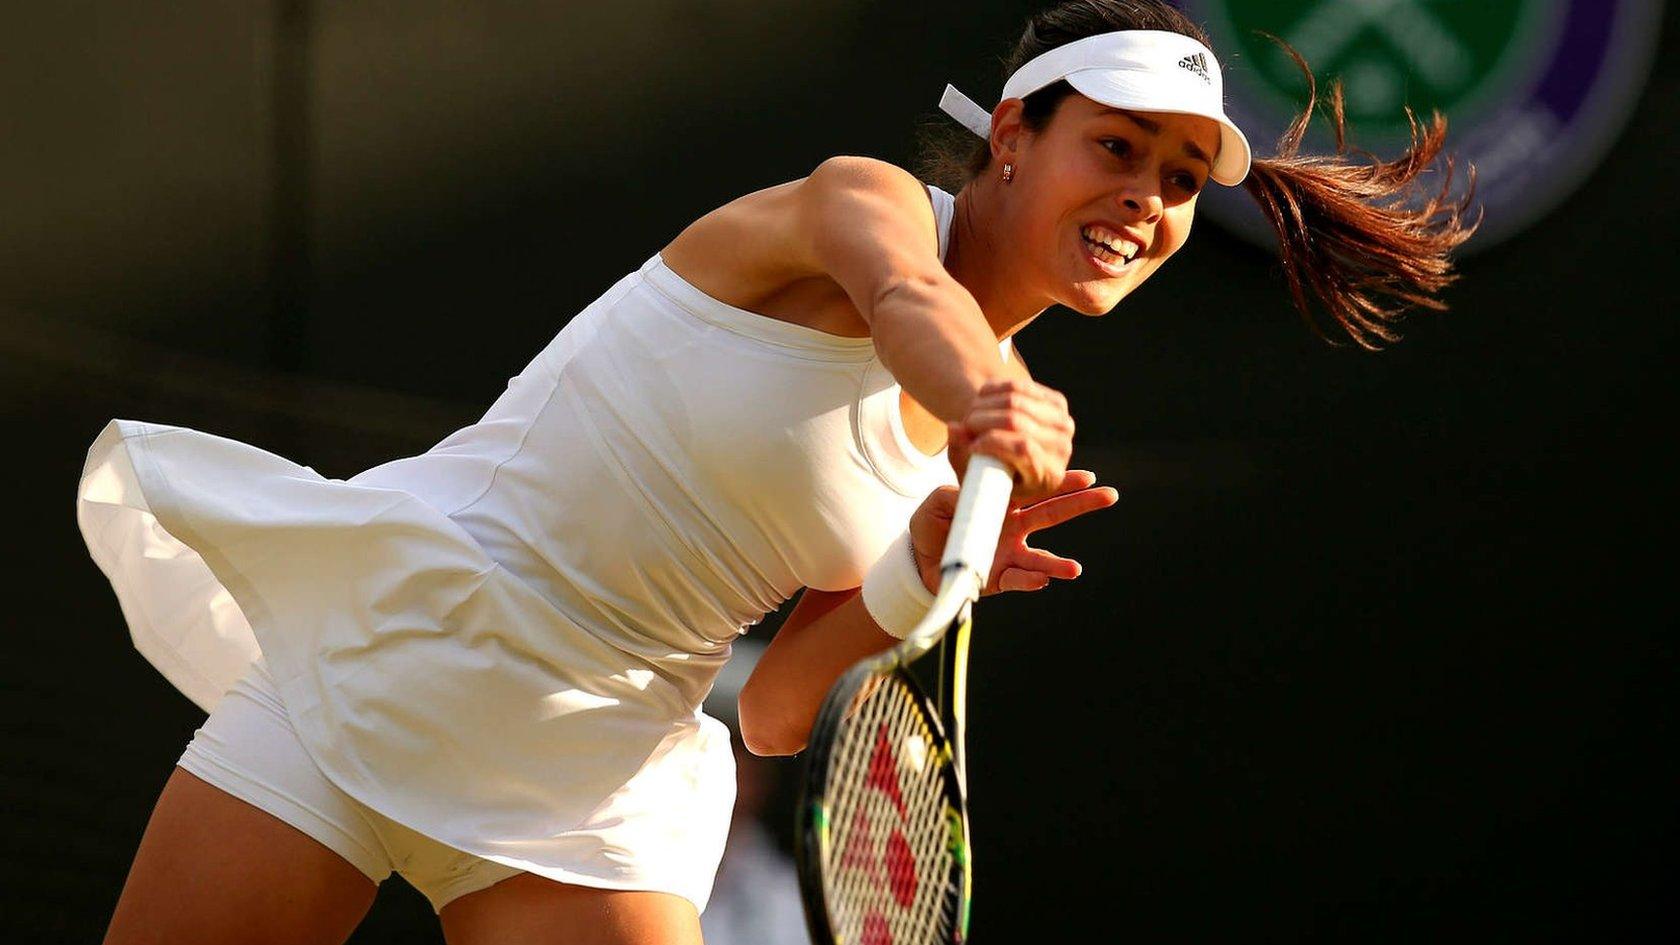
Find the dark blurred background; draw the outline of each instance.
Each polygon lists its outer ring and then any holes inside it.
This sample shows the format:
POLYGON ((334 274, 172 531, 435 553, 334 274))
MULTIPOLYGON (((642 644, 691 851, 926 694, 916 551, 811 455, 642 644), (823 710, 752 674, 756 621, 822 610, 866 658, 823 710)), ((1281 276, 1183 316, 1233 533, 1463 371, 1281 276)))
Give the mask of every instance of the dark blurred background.
MULTIPOLYGON (((1416 319, 1404 344, 1381 355, 1324 346, 1299 325, 1269 252, 1205 219, 1184 253, 1107 319, 1048 312, 1020 341, 1036 375, 1068 393, 1081 429, 1075 458, 1123 491, 1119 507, 1046 543, 1085 561, 1082 581, 987 607, 975 646, 970 745, 978 872, 974 928, 980 940, 1400 941, 1477 935, 1509 941, 1670 939, 1676 931, 1673 579, 1670 435, 1680 201, 1671 168, 1680 136, 1680 70, 1670 9, 1652 74, 1605 158, 1528 227, 1467 256, 1449 314, 1416 319)), ((77 535, 71 497, 88 443, 112 415, 183 425, 247 440, 338 478, 425 448, 477 415, 568 318, 706 210, 748 191, 801 176, 836 152, 913 162, 916 129, 948 79, 989 104, 1002 84, 996 66, 1034 4, 996 0, 628 0, 611 4, 194 2, 6 4, 0 28, 0 393, 14 494, 0 705, 8 732, 0 912, 8 941, 97 941, 154 799, 202 715, 131 649, 116 601, 77 535)), ((423 898, 394 880, 352 942, 439 941, 423 898)), ((768 823, 785 844, 792 814, 785 787, 768 823)))

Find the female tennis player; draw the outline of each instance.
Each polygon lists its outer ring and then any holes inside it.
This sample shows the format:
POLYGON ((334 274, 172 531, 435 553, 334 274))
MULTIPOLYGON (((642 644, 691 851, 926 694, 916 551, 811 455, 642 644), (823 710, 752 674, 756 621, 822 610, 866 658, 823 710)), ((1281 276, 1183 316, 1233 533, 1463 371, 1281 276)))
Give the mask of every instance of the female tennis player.
POLYGON ((1401 306, 1430 305, 1451 277, 1446 255, 1467 233, 1456 206, 1405 199, 1443 142, 1438 122, 1393 164, 1295 156, 1299 127, 1276 158, 1252 162, 1248 142, 1223 112, 1221 68, 1201 31, 1160 0, 1074 0, 1035 15, 1015 52, 1002 99, 990 112, 951 92, 943 105, 978 137, 968 181, 954 196, 881 161, 835 157, 804 179, 745 196, 703 217, 574 318, 477 421, 423 453, 337 481, 243 443, 173 426, 114 420, 93 443, 78 493, 78 519, 92 555, 112 581, 138 649, 209 714, 162 791, 114 914, 106 942, 338 942, 348 937, 386 876, 397 871, 431 900, 451 944, 694 942, 727 829, 734 779, 726 731, 698 709, 735 636, 796 593, 803 594, 739 700, 746 742, 759 753, 798 751, 827 688, 847 665, 904 635, 929 599, 958 471, 976 451, 1005 460, 1020 480, 988 590, 1036 590, 1079 574, 1078 563, 1025 544, 1029 533, 1111 505, 1116 494, 1068 467, 1074 426, 1062 395, 1030 379, 1012 339, 1054 304, 1091 316, 1110 311, 1184 245, 1203 186, 1247 184, 1275 223, 1295 298, 1365 345, 1392 339, 1401 306))

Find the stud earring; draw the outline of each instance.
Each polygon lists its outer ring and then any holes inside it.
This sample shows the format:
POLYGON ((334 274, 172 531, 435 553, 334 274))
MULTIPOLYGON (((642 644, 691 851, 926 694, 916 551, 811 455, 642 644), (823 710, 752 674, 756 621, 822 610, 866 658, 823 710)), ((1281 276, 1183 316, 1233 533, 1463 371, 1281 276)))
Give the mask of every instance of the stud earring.
POLYGON ((1002 181, 1007 184, 1012 181, 1014 174, 1014 166, 1010 163, 1004 163, 1002 171, 1002 181))

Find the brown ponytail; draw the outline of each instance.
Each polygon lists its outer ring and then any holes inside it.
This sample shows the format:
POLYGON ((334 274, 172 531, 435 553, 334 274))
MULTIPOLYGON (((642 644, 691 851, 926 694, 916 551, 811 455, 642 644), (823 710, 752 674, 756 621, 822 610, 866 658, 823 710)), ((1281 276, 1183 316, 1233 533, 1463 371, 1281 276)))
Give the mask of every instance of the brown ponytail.
POLYGON ((1447 120, 1437 111, 1425 127, 1408 108, 1412 145, 1396 159, 1386 162, 1367 154, 1364 161, 1350 161, 1341 82, 1333 83, 1323 107, 1336 139, 1335 156, 1300 155, 1299 149, 1318 104, 1317 84, 1302 57, 1277 39, 1306 75, 1309 93, 1307 105, 1279 141, 1277 157, 1255 160, 1245 185, 1275 230, 1286 280, 1295 303, 1309 327, 1328 342, 1339 343, 1309 302, 1309 294, 1357 345, 1373 351, 1400 340, 1400 327, 1409 308, 1447 309, 1437 295, 1457 279, 1450 252, 1471 236, 1479 222, 1466 219, 1473 199, 1475 168, 1469 170, 1470 185, 1461 201, 1449 199, 1456 163, 1447 156, 1438 190, 1423 200, 1420 181, 1444 148, 1447 120))

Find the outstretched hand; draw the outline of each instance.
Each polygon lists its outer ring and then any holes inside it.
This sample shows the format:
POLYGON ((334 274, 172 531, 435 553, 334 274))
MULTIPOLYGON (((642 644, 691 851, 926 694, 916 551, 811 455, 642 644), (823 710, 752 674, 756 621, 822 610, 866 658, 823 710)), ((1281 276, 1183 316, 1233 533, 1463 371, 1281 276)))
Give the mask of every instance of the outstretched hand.
MULTIPOLYGON (((1096 476, 1091 471, 1075 470, 1067 472, 1050 496, 1031 504, 1009 509, 1004 522, 992 568, 983 593, 1040 590, 1054 580, 1072 580, 1083 571, 1079 562, 1027 545, 1027 537, 1033 533, 1110 506, 1118 500, 1118 492, 1110 486, 1095 486, 1096 476)), ((956 506, 959 489, 946 485, 930 493, 911 517, 910 534, 919 572, 930 591, 937 592, 940 578, 939 565, 956 506)))

